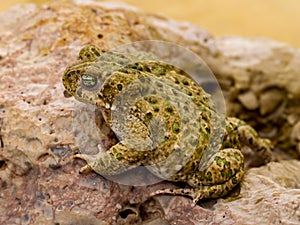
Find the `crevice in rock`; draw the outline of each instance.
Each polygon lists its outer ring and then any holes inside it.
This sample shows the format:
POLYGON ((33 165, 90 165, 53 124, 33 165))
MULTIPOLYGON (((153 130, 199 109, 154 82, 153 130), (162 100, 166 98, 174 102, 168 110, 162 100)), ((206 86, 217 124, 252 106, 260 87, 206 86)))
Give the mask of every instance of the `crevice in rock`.
POLYGON ((4 144, 3 137, 4 136, 0 135, 0 147, 3 148, 4 148, 4 144))

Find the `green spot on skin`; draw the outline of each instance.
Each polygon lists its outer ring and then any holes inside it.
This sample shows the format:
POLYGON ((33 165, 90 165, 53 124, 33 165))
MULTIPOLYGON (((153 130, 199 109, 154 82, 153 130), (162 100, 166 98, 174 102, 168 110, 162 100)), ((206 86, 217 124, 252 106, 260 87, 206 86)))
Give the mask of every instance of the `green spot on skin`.
POLYGON ((233 170, 229 169, 227 175, 228 177, 232 177, 233 173, 232 175, 232 171, 233 170))
POLYGON ((202 151, 201 148, 196 148, 197 153, 200 155, 202 151))
POLYGON ((145 118, 147 121, 151 120, 153 116, 154 115, 150 112, 148 112, 147 114, 146 112, 145 118))
POLYGON ((117 153, 116 158, 119 160, 123 159, 123 157, 121 153, 117 153))
POLYGON ((207 180, 212 181, 212 176, 211 172, 207 172, 206 174, 207 178, 207 180))
POLYGON ((149 96, 148 102, 152 104, 157 104, 158 101, 157 100, 155 97, 151 96, 150 98, 149 96))
MULTIPOLYGON (((214 160, 215 160, 218 166, 221 166, 223 161, 224 161, 224 159, 223 159, 220 157, 216 156, 214 160)), ((225 161, 226 161, 227 160, 225 160, 225 161)))
POLYGON ((119 91, 121 91, 123 87, 122 84, 118 84, 117 87, 119 91))
POLYGON ((178 133, 179 133, 180 129, 180 124, 178 122, 174 122, 173 125, 173 132, 178 133))
POLYGON ((208 140, 209 138, 209 137, 207 133, 203 132, 204 133, 201 133, 203 137, 203 140, 208 140))
POLYGON ((229 167, 230 166, 230 162, 226 160, 224 160, 224 165, 225 167, 229 167))
POLYGON ((224 170, 219 171, 221 172, 221 176, 224 177, 226 177, 227 173, 226 174, 226 170, 222 169, 224 170))
POLYGON ((234 176, 232 179, 232 183, 235 184, 237 184, 237 180, 234 176))

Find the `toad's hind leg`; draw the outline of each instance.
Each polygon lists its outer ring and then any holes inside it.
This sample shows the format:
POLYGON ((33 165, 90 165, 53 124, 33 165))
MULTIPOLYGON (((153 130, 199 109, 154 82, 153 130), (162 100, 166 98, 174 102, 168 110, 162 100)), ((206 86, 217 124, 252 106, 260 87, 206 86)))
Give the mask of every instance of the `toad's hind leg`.
MULTIPOLYGON (((273 145, 269 139, 261 138, 253 128, 242 121, 237 127, 239 138, 241 143, 251 148, 251 149, 261 160, 263 164, 265 164, 271 161, 273 145)), ((235 118, 230 118, 231 122, 233 120, 238 120, 235 118)))
POLYGON ((201 199, 204 198, 214 198, 221 197, 225 195, 237 185, 242 179, 244 172, 244 158, 242 154, 239 150, 235 149, 225 149, 215 154, 213 162, 203 171, 195 171, 188 181, 187 181, 191 188, 167 189, 157 191, 151 194, 153 196, 159 194, 186 195, 192 197, 194 205, 201 199))

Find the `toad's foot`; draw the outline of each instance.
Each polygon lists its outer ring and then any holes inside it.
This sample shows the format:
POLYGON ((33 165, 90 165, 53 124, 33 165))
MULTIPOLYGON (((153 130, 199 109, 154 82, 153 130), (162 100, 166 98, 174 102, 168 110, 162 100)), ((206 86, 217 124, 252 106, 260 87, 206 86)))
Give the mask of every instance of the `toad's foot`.
POLYGON ((92 162, 98 155, 102 154, 107 151, 99 144, 97 146, 98 150, 98 154, 94 155, 82 154, 75 154, 72 158, 72 160, 77 159, 81 159, 87 162, 88 164, 82 167, 79 171, 79 173, 83 173, 93 171, 93 169, 89 164, 89 162, 92 162))
POLYGON ((254 152, 261 160, 262 164, 266 164, 272 160, 272 151, 274 147, 269 139, 260 138, 257 133, 251 126, 247 125, 243 125, 238 128, 238 132, 242 143, 243 143, 251 148, 254 152))
POLYGON ((232 177, 227 181, 221 184, 214 185, 210 186, 203 186, 195 188, 189 188, 169 189, 165 189, 156 191, 151 193, 150 196, 153 196, 161 194, 179 195, 188 196, 192 198, 193 200, 192 206, 195 206, 199 200, 206 198, 216 198, 224 196, 237 185, 240 180, 242 179, 243 175, 243 171, 239 171, 241 172, 238 172, 232 177))
MULTIPOLYGON (((235 130, 237 130, 237 136, 238 134, 240 144, 247 146, 253 151, 260 160, 259 159, 260 164, 265 164, 271 161, 272 159, 272 151, 274 147, 272 143, 269 139, 261 138, 255 130, 254 128, 253 128, 243 121, 239 119, 232 117, 228 117, 227 120, 228 123, 227 128, 229 130, 229 134, 227 134, 231 137, 234 137, 235 130)), ((226 146, 231 146, 234 141, 234 139, 230 138, 229 139, 222 144, 226 146), (228 140, 231 142, 229 143, 225 143, 229 141, 228 140)))
MULTIPOLYGON (((73 160, 77 158, 87 161, 87 159, 89 156, 90 155, 82 154, 77 154, 73 156, 72 159, 73 160)), ((92 171, 91 165, 90 167, 88 163, 87 165, 83 166, 79 171, 79 173, 83 173, 92 171)))

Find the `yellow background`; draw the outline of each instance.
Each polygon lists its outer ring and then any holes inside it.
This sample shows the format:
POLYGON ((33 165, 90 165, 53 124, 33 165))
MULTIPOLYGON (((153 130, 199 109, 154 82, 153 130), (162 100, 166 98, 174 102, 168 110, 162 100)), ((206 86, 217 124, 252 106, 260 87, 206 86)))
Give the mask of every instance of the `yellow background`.
MULTIPOLYGON (((251 37, 256 36, 265 36, 280 41, 288 43, 299 48, 300 44, 300 0, 117 0, 120 2, 125 2, 138 7, 145 11, 158 13, 174 19, 188 21, 206 29, 211 33, 215 35, 238 35, 251 37)), ((0 10, 2 11, 18 3, 34 2, 37 3, 49 2, 45 0, 1 0, 0 5, 0 10)))

